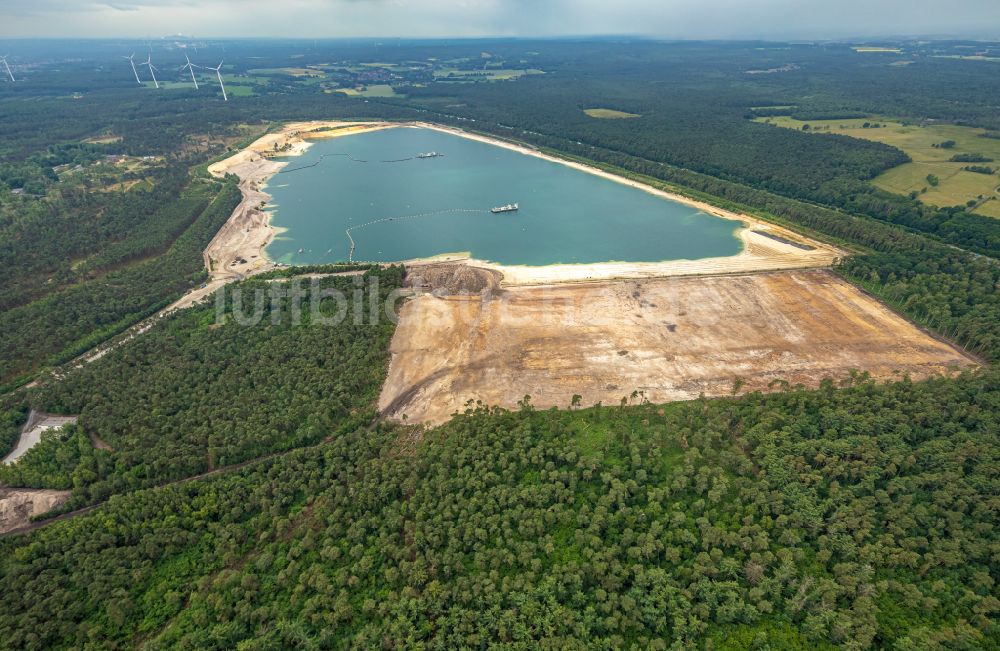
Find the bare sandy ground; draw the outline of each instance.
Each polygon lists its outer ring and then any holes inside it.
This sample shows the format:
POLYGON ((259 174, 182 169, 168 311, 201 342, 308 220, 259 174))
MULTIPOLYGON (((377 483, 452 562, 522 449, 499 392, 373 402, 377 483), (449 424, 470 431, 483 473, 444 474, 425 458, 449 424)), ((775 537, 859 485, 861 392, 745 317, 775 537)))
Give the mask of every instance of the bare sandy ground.
POLYGON ((2 464, 11 465, 41 441, 42 434, 50 430, 59 428, 76 422, 77 416, 59 416, 32 411, 27 422, 23 428, 15 448, 3 459, 2 464))
POLYGON ((614 404, 637 390, 654 403, 730 394, 736 376, 746 381, 743 390, 767 390, 774 379, 815 388, 824 377, 843 378, 853 369, 868 371, 879 380, 906 374, 918 379, 976 363, 956 348, 936 340, 850 284, 821 269, 732 276, 687 277, 511 288, 470 296, 421 296, 405 304, 391 345, 392 361, 379 401, 380 411, 392 418, 438 425, 472 399, 511 409, 527 393, 536 407, 569 406, 573 394, 581 394, 583 405, 614 404))
POLYGON ((685 260, 675 260, 656 262, 610 262, 579 264, 558 264, 543 266, 504 265, 468 258, 441 256, 433 259, 409 261, 406 267, 413 268, 449 261, 498 272, 502 275, 502 285, 509 286, 588 282, 621 279, 635 279, 695 275, 737 274, 750 272, 829 267, 844 254, 834 247, 808 239, 781 227, 747 218, 754 226, 741 228, 738 234, 744 244, 743 251, 732 256, 685 260), (767 236, 763 231, 813 248, 807 250, 767 236))
POLYGON ((71 491, 64 491, 45 489, 29 489, 0 487, 0 535, 29 524, 31 517, 47 512, 61 505, 70 497, 71 491))

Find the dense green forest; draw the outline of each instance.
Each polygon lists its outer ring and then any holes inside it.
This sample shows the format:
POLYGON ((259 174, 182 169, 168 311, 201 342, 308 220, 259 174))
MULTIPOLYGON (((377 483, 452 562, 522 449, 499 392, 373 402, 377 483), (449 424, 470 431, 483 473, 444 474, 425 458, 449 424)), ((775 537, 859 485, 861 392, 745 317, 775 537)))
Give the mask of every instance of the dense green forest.
MULTIPOLYGON (((908 158, 892 147, 835 135, 803 133, 752 122, 759 114, 814 119, 882 115, 1000 129, 1000 80, 994 63, 945 59, 967 43, 903 43, 894 55, 865 56, 842 44, 501 41, 405 42, 375 50, 372 43, 233 42, 204 45, 212 57, 225 46, 228 74, 244 91, 224 103, 205 88, 136 89, 119 44, 92 43, 83 62, 76 45, 38 45, 41 64, 16 85, 0 85, 5 130, 0 140, 0 383, 23 382, 45 367, 64 363, 170 302, 204 278, 201 252, 240 198, 234 180, 208 180, 202 166, 281 120, 350 117, 430 120, 513 139, 836 242, 853 252, 835 270, 905 315, 986 359, 987 367, 955 378, 877 385, 860 373, 844 385, 685 403, 536 411, 527 396, 515 414, 480 406, 431 431, 378 422, 373 405, 384 377, 393 325, 346 321, 316 328, 288 321, 291 297, 266 303, 255 326, 216 321, 214 304, 183 310, 93 362, 0 399, 0 451, 11 448, 29 408, 81 415, 77 425, 47 437, 14 466, 0 466, 0 483, 73 490, 65 510, 93 504, 95 511, 0 540, 0 648, 462 648, 467 647, 793 649, 1000 649, 997 537, 1000 484, 1000 222, 952 208, 938 209, 876 189, 867 181, 908 158), (506 66, 544 71, 505 82, 436 80, 427 65, 486 68, 483 53, 506 66), (333 91, 373 74, 397 90, 397 97, 348 97, 333 91), (252 71, 319 65, 323 80, 252 71), (602 106, 640 116, 624 120, 595 120, 582 110, 602 106)), ((384 299, 403 282, 400 268, 356 278, 327 278, 318 287, 384 299)), ((236 284, 223 297, 232 316, 235 298, 315 268, 282 271, 236 284)), ((157 49, 158 61, 179 52, 157 49)))
POLYGON ((15 446, 22 428, 28 417, 28 407, 22 396, 16 395, 7 395, 0 402, 0 451, 4 455, 15 446))
POLYGON ((997 648, 996 547, 1000 395, 995 371, 951 380, 877 385, 858 376, 852 386, 689 403, 510 413, 479 409, 412 442, 407 428, 347 431, 322 446, 256 464, 233 475, 115 498, 99 512, 44 529, 26 541, 6 539, 0 573, 7 588, 0 637, 19 648, 148 646, 152 648, 268 648, 395 645, 458 648, 498 643, 514 646, 681 647, 748 648, 997 648))
POLYGON ((152 217, 164 220, 160 225, 143 229, 137 236, 106 247, 97 259, 110 260, 163 246, 169 232, 179 230, 181 222, 194 220, 163 253, 51 293, 35 301, 0 312, 0 327, 5 333, 0 349, 0 381, 8 381, 42 364, 60 364, 88 350, 104 340, 167 305, 207 277, 201 253, 229 217, 241 197, 234 179, 222 183, 196 180, 175 204, 152 212, 152 217))
POLYGON ((312 444, 368 424, 375 417, 374 405, 387 369, 389 340, 394 325, 385 319, 370 324, 370 313, 343 315, 337 324, 313 325, 317 318, 337 315, 338 304, 331 298, 321 299, 325 291, 336 290, 352 301, 356 290, 366 307, 373 299, 380 305, 401 283, 401 269, 391 268, 352 278, 327 278, 314 284, 298 281, 300 295, 290 290, 279 300, 261 302, 258 322, 248 326, 239 315, 251 316, 255 303, 250 297, 273 289, 265 279, 241 283, 236 307, 232 291, 226 295, 226 323, 217 324, 215 303, 178 312, 156 324, 146 335, 34 391, 31 401, 36 408, 46 412, 81 414, 76 427, 31 449, 15 466, 0 467, 0 481, 13 485, 75 490, 71 506, 103 500, 112 494, 181 479, 276 452, 312 444), (111 450, 94 448, 86 435, 95 433, 111 450), (300 304, 301 321, 293 323, 293 305, 300 304))
POLYGON ((0 264, 12 272, 0 298, 0 309, 12 308, 60 288, 94 277, 102 271, 161 251, 173 241, 205 207, 210 197, 210 188, 203 183, 182 194, 189 180, 182 169, 169 174, 157 174, 152 190, 137 190, 105 197, 81 190, 61 192, 57 204, 20 199, 9 206, 10 220, 4 225, 0 253, 0 264))

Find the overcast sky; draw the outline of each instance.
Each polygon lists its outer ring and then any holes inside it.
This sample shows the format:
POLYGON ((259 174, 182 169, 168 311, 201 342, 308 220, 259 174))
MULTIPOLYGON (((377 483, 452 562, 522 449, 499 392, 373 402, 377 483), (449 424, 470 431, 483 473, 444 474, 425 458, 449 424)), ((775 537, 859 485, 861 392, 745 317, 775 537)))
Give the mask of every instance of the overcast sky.
POLYGON ((428 37, 520 36, 626 34, 679 38, 833 38, 896 35, 953 35, 1000 39, 1000 0, 375 0, 109 0, 0 0, 0 38, 81 36, 86 37, 142 37, 181 33, 204 37, 217 36, 333 37, 376 36, 428 37))

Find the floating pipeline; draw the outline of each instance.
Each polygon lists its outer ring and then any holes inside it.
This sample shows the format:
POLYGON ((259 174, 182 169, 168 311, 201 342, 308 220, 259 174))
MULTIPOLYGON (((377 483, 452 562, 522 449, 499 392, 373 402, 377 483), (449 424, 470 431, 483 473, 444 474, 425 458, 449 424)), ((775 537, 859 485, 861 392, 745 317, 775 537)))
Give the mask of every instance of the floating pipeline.
POLYGON ((348 262, 353 262, 353 255, 357 244, 351 234, 351 231, 382 223, 397 221, 401 221, 454 213, 470 213, 489 214, 489 210, 481 209, 454 208, 401 216, 385 217, 347 228, 345 232, 349 240, 350 245, 348 258, 348 262))
MULTIPOLYGON (((281 170, 277 173, 288 173, 314 167, 320 164, 327 156, 342 156, 353 162, 362 163, 367 163, 372 162, 367 160, 355 158, 349 154, 345 153, 338 153, 334 154, 322 154, 319 159, 310 164, 300 166, 281 170)), ((394 163, 405 162, 415 160, 419 160, 432 157, 426 156, 413 156, 405 158, 376 161, 382 163, 394 163)), ((441 153, 433 157, 442 156, 441 153)))

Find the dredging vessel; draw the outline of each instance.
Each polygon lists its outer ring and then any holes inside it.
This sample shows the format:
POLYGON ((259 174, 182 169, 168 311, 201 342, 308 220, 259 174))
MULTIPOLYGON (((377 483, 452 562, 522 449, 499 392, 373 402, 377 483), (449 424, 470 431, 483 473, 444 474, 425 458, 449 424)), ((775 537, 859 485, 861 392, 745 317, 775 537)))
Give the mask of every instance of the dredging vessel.
POLYGON ((491 208, 490 212, 494 214, 518 211, 519 207, 517 203, 514 203, 496 207, 491 208))

